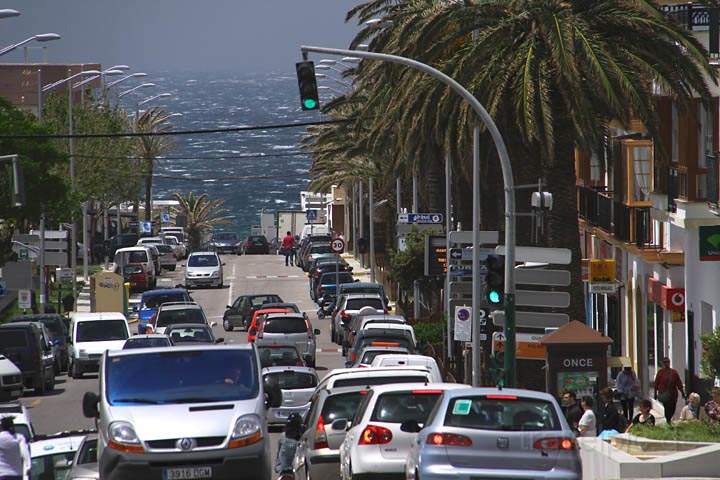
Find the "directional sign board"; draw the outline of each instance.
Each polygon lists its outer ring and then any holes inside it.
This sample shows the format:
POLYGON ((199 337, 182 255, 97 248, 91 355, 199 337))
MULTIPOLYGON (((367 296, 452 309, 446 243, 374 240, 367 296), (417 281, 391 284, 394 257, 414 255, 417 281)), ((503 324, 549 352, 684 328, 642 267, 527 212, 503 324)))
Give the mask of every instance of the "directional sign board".
POLYGON ((571 282, 570 272, 566 270, 536 269, 525 269, 517 268, 515 273, 516 277, 515 278, 516 284, 552 286, 569 286, 571 282))
POLYGON ((527 306, 551 308, 567 308, 570 304, 570 294, 566 292, 536 291, 526 290, 516 290, 516 306, 527 306))
MULTIPOLYGON (((473 244, 472 231, 451 231, 449 234, 449 242, 452 244, 473 244)), ((480 231, 478 242, 480 244, 497 244, 499 240, 499 231, 480 231)))
POLYGON ((343 239, 339 238, 337 238, 331 241, 331 250, 335 253, 341 253, 343 252, 345 247, 345 243, 343 239))
MULTIPOLYGON (((568 314, 560 313, 528 312, 522 311, 516 311, 516 326, 520 327, 535 328, 555 328, 560 327, 566 324, 570 321, 568 314)), ((491 315, 495 326, 504 326, 505 316, 504 311, 494 311, 491 315)))
POLYGON ((73 279, 73 268, 56 268, 56 280, 61 283, 71 283, 73 279))
MULTIPOLYGON (((536 334, 516 333, 516 356, 518 359, 541 360, 545 360, 545 347, 540 342, 540 338, 544 335, 540 334, 536 334)), ((505 335, 501 332, 494 332, 492 338, 492 353, 499 353, 504 351, 505 335)))
POLYGON ((405 213, 398 215, 398 223, 415 224, 443 224, 444 220, 444 215, 440 213, 405 213))
MULTIPOLYGON (((465 261, 472 261, 473 250, 470 246, 470 248, 452 248, 450 252, 450 257, 452 260, 465 261)), ((486 260, 489 255, 494 253, 494 249, 488 248, 479 248, 480 261, 486 260)))
MULTIPOLYGON (((567 265, 571 263, 571 250, 562 248, 527 247, 517 246, 515 250, 516 262, 532 262, 567 265)), ((495 248, 495 253, 499 255, 505 255, 506 253, 504 244, 495 248)))

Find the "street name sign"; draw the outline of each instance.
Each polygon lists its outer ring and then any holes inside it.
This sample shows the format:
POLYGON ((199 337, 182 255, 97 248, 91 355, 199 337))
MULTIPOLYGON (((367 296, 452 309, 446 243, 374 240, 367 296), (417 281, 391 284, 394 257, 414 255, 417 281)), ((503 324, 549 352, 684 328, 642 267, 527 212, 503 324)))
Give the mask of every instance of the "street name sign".
MULTIPOLYGON (((516 311, 516 324, 518 327, 535 328, 557 328, 567 324, 570 320, 568 314, 560 313, 530 312, 522 311, 516 311)), ((505 315, 504 311, 495 311, 491 314, 494 325, 502 327, 505 321, 505 315)))
POLYGON ((444 220, 444 215, 440 213, 404 213, 398 215, 398 223, 415 224, 443 224, 444 220))
POLYGON ((600 283, 589 283, 589 293, 600 294, 611 294, 617 292, 618 284, 615 282, 604 282, 600 283))
MULTIPOLYGON (((451 231, 449 234, 449 242, 452 244, 473 244, 472 231, 451 231)), ((479 231, 479 244, 497 244, 499 240, 499 231, 479 231)))
POLYGON ((569 271, 563 270, 541 269, 527 269, 517 268, 515 274, 515 278, 516 284, 554 286, 569 286, 571 282, 571 276, 569 271))
MULTIPOLYGON (((466 248, 452 248, 450 253, 450 257, 452 260, 463 261, 472 261, 473 249, 471 246, 466 248)), ((479 248, 480 260, 482 261, 486 260, 489 255, 494 253, 494 249, 490 248, 479 248)))

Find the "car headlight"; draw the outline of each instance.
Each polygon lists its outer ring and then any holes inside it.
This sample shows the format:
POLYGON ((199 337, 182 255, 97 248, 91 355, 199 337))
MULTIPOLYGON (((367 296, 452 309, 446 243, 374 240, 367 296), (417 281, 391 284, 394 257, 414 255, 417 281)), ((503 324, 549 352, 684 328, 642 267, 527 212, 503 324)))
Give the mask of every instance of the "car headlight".
POLYGON ((83 349, 79 349, 78 352, 78 357, 81 358, 88 358, 88 355, 87 351, 83 349))
POLYGON ((220 272, 219 271, 216 271, 212 272, 212 277, 215 278, 216 278, 220 276, 220 272))
POLYGON ((235 448, 242 447, 254 444, 262 440, 263 434, 262 422, 259 416, 252 414, 248 414, 238 418, 233 429, 228 447, 231 448, 235 448))
POLYGON ((117 450, 129 453, 143 453, 144 451, 142 444, 133 427, 129 422, 121 421, 111 422, 108 428, 108 447, 117 450))

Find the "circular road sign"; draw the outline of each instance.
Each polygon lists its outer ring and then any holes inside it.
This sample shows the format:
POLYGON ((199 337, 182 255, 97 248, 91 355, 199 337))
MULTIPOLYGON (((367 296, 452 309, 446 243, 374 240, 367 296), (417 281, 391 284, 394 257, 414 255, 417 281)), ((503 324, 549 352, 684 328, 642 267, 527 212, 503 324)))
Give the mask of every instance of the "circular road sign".
POLYGON ((339 238, 335 238, 331 243, 331 250, 335 253, 341 253, 343 252, 345 247, 345 243, 343 239, 339 238))

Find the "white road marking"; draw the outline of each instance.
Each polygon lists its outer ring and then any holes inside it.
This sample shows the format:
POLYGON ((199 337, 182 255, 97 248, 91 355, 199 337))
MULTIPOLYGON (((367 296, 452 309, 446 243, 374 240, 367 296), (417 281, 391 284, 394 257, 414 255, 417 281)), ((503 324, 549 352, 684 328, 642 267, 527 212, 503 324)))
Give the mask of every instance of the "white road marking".
MULTIPOLYGON (((232 281, 231 280, 229 284, 228 295, 228 300, 227 305, 232 305, 233 299, 233 285, 234 285, 232 281)), ((233 281, 236 277, 236 264, 233 264, 232 272, 232 276, 231 278, 233 281)))

